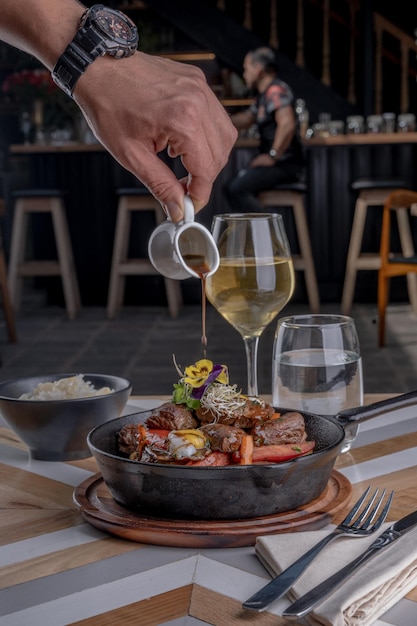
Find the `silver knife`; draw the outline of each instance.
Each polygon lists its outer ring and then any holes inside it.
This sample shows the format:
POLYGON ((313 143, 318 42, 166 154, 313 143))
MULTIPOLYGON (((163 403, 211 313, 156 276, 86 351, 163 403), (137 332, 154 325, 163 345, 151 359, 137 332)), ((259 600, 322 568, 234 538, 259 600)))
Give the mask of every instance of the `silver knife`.
POLYGON ((328 578, 303 596, 298 599, 283 612, 282 616, 290 620, 295 620, 304 616, 308 613, 317 605, 345 582, 348 577, 361 566, 403 535, 417 525, 417 510, 396 522, 376 538, 374 542, 359 556, 333 575, 328 578))
POLYGON ((279 574, 242 604, 243 608, 259 612, 263 611, 280 598, 284 596, 298 578, 302 575, 306 568, 329 542, 335 537, 334 533, 327 535, 288 567, 279 574))

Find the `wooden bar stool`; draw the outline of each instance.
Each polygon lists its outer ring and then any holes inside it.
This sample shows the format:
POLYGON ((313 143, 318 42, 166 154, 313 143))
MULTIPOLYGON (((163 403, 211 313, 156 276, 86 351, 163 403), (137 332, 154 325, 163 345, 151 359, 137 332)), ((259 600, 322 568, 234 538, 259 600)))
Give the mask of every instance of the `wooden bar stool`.
POLYGON ((416 276, 417 272, 417 256, 404 255, 397 252, 393 243, 391 235, 391 216, 395 213, 406 211, 410 218, 416 226, 417 210, 417 192, 406 189, 398 189, 387 196, 383 211, 383 215, 380 246, 380 254, 381 262, 378 274, 378 343, 381 348, 385 345, 385 332, 386 310, 389 299, 390 278, 404 276, 416 276))
MULTIPOLYGON (((17 340, 17 336, 14 312, 11 301, 7 275, 7 269, 2 237, 0 232, 0 289, 5 319, 9 341, 14 344, 17 340)), ((0 198, 0 215, 5 215, 5 203, 2 197, 0 198)))
MULTIPOLYGON (((154 212, 156 224, 160 224, 165 219, 165 215, 159 203, 145 188, 135 187, 117 189, 118 202, 116 226, 112 259, 107 308, 107 318, 113 319, 118 309, 122 307, 127 275, 154 275, 158 273, 148 258, 128 258, 131 218, 133 212, 154 212)), ((182 293, 179 281, 172 280, 164 277, 165 288, 169 312, 172 318, 177 316, 182 305, 182 293)))
POLYGON ((14 344, 17 340, 17 336, 14 312, 10 296, 10 293, 8 284, 6 264, 3 247, 0 247, 0 289, 6 325, 7 328, 9 341, 14 344))
MULTIPOLYGON (((373 179, 360 179, 352 182, 351 187, 357 194, 350 240, 347 257, 346 268, 341 304, 341 311, 345 316, 350 314, 354 298, 357 270, 371 270, 378 271, 381 266, 381 259, 379 250, 373 253, 362 252, 362 244, 368 208, 377 206, 382 208, 389 194, 397 189, 409 187, 406 182, 398 179, 377 180, 373 179)), ((404 256, 414 256, 414 251, 413 241, 408 220, 407 210, 400 210, 396 212, 401 245, 404 256)), ((407 279, 410 300, 413 310, 417 312, 417 276, 411 274, 407 279)))
POLYGON ((304 200, 307 187, 305 183, 301 182, 295 182, 293 183, 285 183, 278 185, 273 189, 263 192, 258 195, 258 200, 263 207, 288 207, 292 209, 294 217, 300 253, 292 255, 295 270, 303 271, 304 275, 310 308, 313 313, 318 313, 320 309, 320 301, 314 262, 305 208, 304 200))
POLYGON ((41 276, 52 276, 56 275, 61 277, 68 318, 73 319, 81 306, 79 290, 64 204, 64 193, 57 189, 27 189, 13 192, 12 196, 14 200, 14 213, 11 237, 8 277, 11 301, 15 310, 19 310, 21 299, 23 278, 41 276), (29 235, 29 214, 38 214, 48 212, 51 216, 57 252, 57 259, 47 260, 41 260, 27 259, 27 247, 29 235))

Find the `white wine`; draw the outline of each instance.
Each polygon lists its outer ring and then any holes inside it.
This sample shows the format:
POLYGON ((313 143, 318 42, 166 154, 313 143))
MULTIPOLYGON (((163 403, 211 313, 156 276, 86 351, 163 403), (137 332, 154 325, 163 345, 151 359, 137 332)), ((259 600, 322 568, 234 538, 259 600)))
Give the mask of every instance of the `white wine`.
POLYGON ((295 282, 293 264, 291 258, 276 257, 272 258, 260 258, 246 257, 244 258, 221 258, 218 270, 206 279, 206 293, 209 300, 225 319, 239 331, 243 337, 260 336, 265 328, 285 306, 293 294, 295 282))

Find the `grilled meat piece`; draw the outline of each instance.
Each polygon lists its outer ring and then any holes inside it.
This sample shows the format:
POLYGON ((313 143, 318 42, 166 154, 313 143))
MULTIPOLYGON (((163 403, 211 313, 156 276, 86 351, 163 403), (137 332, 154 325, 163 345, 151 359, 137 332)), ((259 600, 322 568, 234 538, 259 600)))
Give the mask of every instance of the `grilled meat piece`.
POLYGON ((208 437, 210 444, 212 450, 230 453, 239 450, 243 436, 246 434, 244 430, 236 427, 224 424, 208 424, 201 427, 200 430, 208 437))
POLYGON ((287 412, 279 418, 266 421, 264 423, 257 425, 252 429, 251 433, 254 439, 255 445, 266 445, 292 443, 300 443, 306 440, 305 422, 303 416, 297 412, 287 412))
POLYGON ((143 445, 141 447, 137 426, 133 424, 122 427, 117 436, 117 440, 118 446, 119 451, 129 456, 134 453, 137 452, 141 453, 141 449, 143 445))
POLYGON ((222 414, 218 417, 210 410, 200 407, 196 412, 197 418, 203 423, 214 423, 230 425, 245 429, 254 427, 255 425, 267 420, 274 413, 274 409, 271 405, 267 404, 260 400, 252 400, 248 397, 240 410, 232 413, 226 413, 222 414))
POLYGON ((146 426, 152 429, 175 430, 190 429, 194 428, 198 425, 190 409, 185 406, 168 402, 153 410, 152 414, 146 419, 146 426))

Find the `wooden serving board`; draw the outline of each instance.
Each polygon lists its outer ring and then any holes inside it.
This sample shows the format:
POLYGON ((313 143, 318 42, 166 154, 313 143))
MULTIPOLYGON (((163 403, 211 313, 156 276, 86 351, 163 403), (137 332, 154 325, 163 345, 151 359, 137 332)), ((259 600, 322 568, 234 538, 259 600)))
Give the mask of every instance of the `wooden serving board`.
POLYGON ((94 475, 79 485, 74 491, 74 501, 85 520, 98 529, 131 541, 163 546, 205 548, 240 547, 254 545, 257 536, 287 532, 318 529, 330 523, 338 512, 349 503, 352 491, 352 486, 349 480, 334 469, 326 488, 318 498, 297 509, 273 515, 248 519, 230 520, 179 520, 145 515, 128 509, 118 504, 111 495, 100 473, 94 475))

